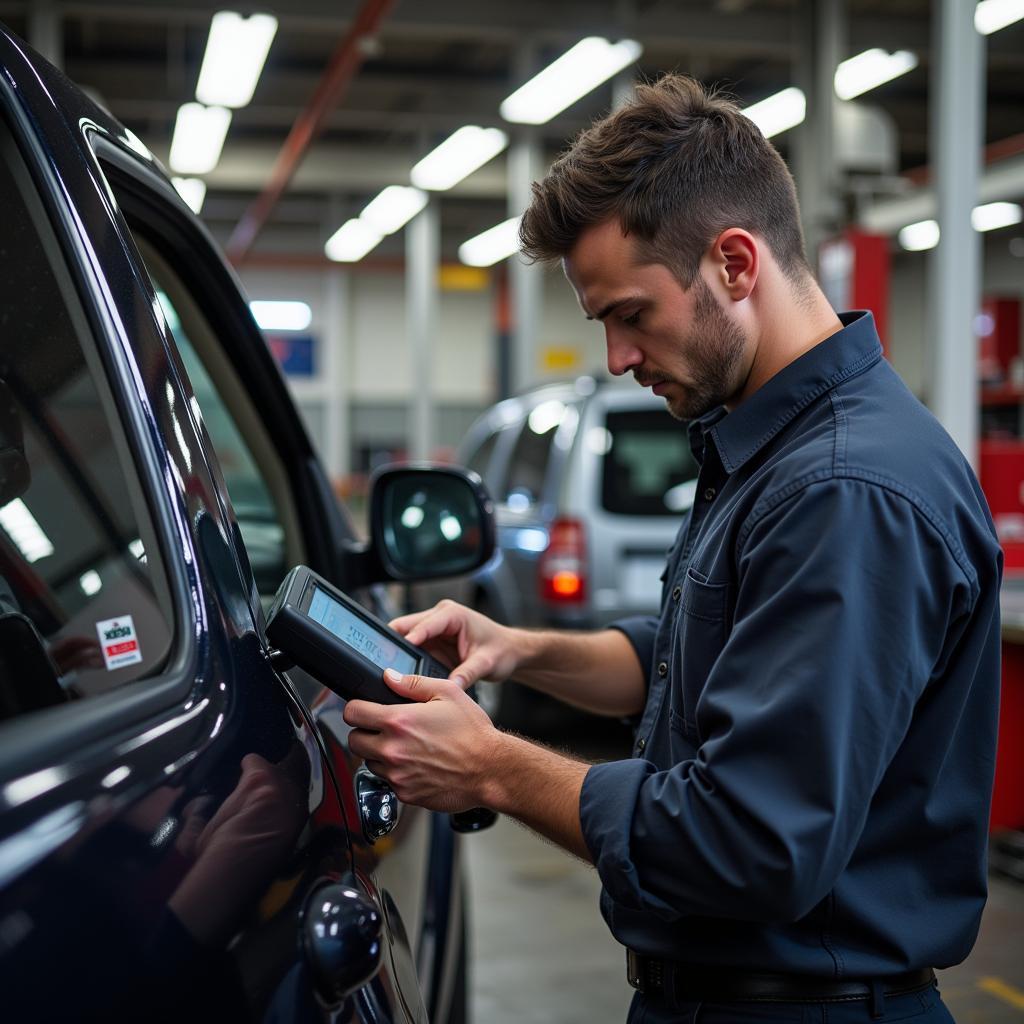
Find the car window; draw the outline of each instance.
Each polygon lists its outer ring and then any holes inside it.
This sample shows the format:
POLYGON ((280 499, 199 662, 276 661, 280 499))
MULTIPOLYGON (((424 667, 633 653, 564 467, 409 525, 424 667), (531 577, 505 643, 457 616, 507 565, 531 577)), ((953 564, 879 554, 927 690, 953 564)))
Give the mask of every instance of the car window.
POLYGON ((511 510, 523 510, 536 503, 541 499, 557 429, 570 414, 570 407, 555 398, 540 403, 532 409, 517 438, 509 460, 502 500, 511 510))
POLYGON ((34 184, 5 124, 0 120, 0 193, 4 198, 0 237, 0 714, 2 718, 111 690, 158 672, 167 661, 174 635, 170 592, 139 477, 95 343, 34 184))
POLYGON ((586 441, 602 460, 602 506, 609 512, 628 515, 647 516, 667 515, 684 511, 692 505, 698 468, 690 451, 686 427, 661 409, 607 412, 605 427, 596 427, 586 441))
POLYGON ((191 386, 233 507, 260 596, 268 605, 289 568, 305 559, 287 475, 268 434, 267 427, 223 351, 202 310, 203 297, 192 293, 151 241, 135 229, 135 239, 146 266, 191 386))

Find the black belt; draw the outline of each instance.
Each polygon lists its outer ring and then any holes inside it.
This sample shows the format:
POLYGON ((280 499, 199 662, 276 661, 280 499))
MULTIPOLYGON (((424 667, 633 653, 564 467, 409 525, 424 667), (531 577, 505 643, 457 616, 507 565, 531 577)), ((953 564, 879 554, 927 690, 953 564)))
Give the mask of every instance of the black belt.
POLYGON ((627 948, 627 979, 630 985, 642 993, 676 1002, 801 1002, 808 1003, 857 1001, 909 994, 929 987, 936 981, 932 968, 905 972, 872 980, 855 979, 845 980, 795 974, 738 971, 694 966, 647 957, 627 948))

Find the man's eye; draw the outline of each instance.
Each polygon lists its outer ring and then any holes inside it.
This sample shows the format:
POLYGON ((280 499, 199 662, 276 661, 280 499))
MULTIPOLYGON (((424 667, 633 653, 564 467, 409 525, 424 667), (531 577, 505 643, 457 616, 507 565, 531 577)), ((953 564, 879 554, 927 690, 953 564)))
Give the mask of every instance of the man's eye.
POLYGON ((630 315, 622 318, 622 322, 628 325, 633 326, 639 322, 641 312, 639 310, 630 315))

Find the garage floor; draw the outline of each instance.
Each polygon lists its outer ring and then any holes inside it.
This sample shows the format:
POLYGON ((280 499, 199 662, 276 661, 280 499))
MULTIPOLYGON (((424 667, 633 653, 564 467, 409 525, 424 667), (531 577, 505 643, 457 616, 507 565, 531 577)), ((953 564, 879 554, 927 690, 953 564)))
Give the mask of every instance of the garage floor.
MULTIPOLYGON (((631 993, 625 982, 624 954, 608 933, 598 911, 599 882, 593 870, 505 818, 489 831, 466 840, 472 899, 473 961, 476 965, 471 981, 475 1024, 548 1024, 618 1024, 624 1020, 631 993)), ((942 973, 939 985, 958 1024, 1024 1024, 1024 886, 994 877, 978 943, 965 965, 942 973)))

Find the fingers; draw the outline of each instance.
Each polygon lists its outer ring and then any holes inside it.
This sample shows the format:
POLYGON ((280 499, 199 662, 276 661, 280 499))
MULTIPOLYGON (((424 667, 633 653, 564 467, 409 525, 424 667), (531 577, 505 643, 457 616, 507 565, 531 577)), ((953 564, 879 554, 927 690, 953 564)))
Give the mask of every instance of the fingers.
POLYGON ((424 702, 431 700, 436 697, 451 696, 453 691, 452 681, 438 678, 414 675, 402 675, 390 668, 384 671, 384 679, 386 684, 399 695, 415 701, 424 702))
POLYGON ((351 700, 346 703, 343 713, 343 717, 346 723, 355 728, 375 731, 379 731, 385 726, 388 716, 388 706, 361 700, 351 700))
POLYGON ((421 645, 430 640, 445 635, 453 635, 459 632, 465 623, 467 608, 445 599, 433 608, 423 612, 401 617, 392 621, 390 625, 411 643, 421 645))
POLYGON ((494 667, 494 658, 490 653, 483 651, 476 651, 469 656, 452 670, 449 678, 458 683, 464 689, 483 678, 487 677, 494 667))
POLYGON ((378 733, 360 729, 351 731, 348 737, 348 744, 350 752, 355 756, 364 760, 375 774, 381 774, 381 772, 374 768, 373 764, 382 765, 382 754, 384 738, 378 733))

